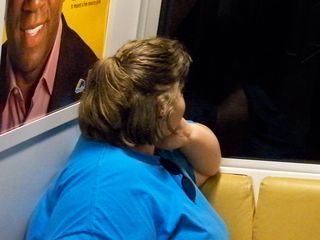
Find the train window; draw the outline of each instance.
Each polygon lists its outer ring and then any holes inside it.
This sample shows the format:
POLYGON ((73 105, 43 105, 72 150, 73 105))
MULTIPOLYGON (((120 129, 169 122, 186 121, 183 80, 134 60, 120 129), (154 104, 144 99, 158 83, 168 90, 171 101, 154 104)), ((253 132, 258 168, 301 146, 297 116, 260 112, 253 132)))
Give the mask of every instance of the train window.
POLYGON ((231 157, 303 162, 317 162, 320 158, 320 115, 319 111, 320 95, 320 1, 286 0, 281 2, 274 0, 249 0, 245 1, 209 0, 163 0, 160 17, 158 35, 179 39, 186 45, 193 59, 189 80, 186 87, 187 117, 206 124, 214 130, 220 140, 223 157, 231 157))

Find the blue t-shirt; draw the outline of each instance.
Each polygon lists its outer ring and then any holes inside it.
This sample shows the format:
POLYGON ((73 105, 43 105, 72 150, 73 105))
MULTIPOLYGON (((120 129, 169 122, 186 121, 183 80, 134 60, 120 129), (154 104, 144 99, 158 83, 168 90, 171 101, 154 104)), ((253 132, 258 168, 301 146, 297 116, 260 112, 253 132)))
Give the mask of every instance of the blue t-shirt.
POLYGON ((225 224, 197 187, 196 190, 196 198, 194 202, 187 196, 181 185, 182 174, 171 174, 159 163, 160 157, 145 154, 131 150, 116 147, 103 143, 89 140, 81 137, 67 165, 52 183, 46 193, 42 198, 33 214, 26 236, 26 240, 47 240, 62 239, 66 240, 113 239, 147 240, 156 239, 201 239, 224 240, 229 238, 225 224))

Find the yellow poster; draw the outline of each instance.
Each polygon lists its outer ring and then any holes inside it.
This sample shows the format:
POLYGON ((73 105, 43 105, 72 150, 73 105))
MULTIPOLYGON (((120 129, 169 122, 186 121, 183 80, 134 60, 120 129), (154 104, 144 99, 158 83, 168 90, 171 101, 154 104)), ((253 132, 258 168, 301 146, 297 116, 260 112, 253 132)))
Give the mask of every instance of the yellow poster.
POLYGON ((109 7, 110 0, 43 0, 39 1, 19 0, 9 0, 6 7, 5 30, 2 44, 0 74, 0 134, 58 110, 78 101, 86 85, 86 78, 89 68, 99 59, 104 57, 109 7))
POLYGON ((99 58, 103 57, 105 47, 104 47, 106 35, 107 24, 109 4, 109 0, 65 0, 63 7, 63 12, 69 25, 77 32, 94 51, 99 58))

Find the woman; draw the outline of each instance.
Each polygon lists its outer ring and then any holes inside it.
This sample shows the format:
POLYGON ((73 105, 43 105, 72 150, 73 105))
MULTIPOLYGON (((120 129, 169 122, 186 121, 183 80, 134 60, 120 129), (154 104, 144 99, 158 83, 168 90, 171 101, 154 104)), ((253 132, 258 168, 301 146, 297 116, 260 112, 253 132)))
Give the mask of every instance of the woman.
POLYGON ((28 230, 27 239, 155 239, 214 239, 221 240, 228 239, 227 231, 223 222, 193 182, 193 179, 199 185, 218 171, 221 157, 219 144, 214 134, 206 127, 200 124, 189 122, 184 119, 185 104, 182 91, 191 60, 189 55, 177 41, 163 38, 150 38, 148 39, 130 41, 120 48, 113 57, 98 61, 90 72, 86 89, 80 101, 79 122, 82 134, 73 153, 64 169, 51 185, 35 212, 28 230))

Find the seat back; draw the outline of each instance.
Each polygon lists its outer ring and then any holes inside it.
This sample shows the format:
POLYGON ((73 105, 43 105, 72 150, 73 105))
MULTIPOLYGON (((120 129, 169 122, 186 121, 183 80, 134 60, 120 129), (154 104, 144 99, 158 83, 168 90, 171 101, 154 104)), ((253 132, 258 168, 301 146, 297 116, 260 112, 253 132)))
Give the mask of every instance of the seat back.
POLYGON ((320 180, 310 179, 284 178, 276 177, 266 177, 261 183, 254 220, 253 233, 253 240, 300 240, 305 239, 312 240, 316 240, 320 239, 320 180))
POLYGON ((209 178, 201 188, 202 191, 212 205, 217 211, 225 222, 229 231, 231 240, 247 240, 252 239, 253 218, 255 206, 252 180, 250 176, 237 174, 220 173, 210 178, 209 178))

